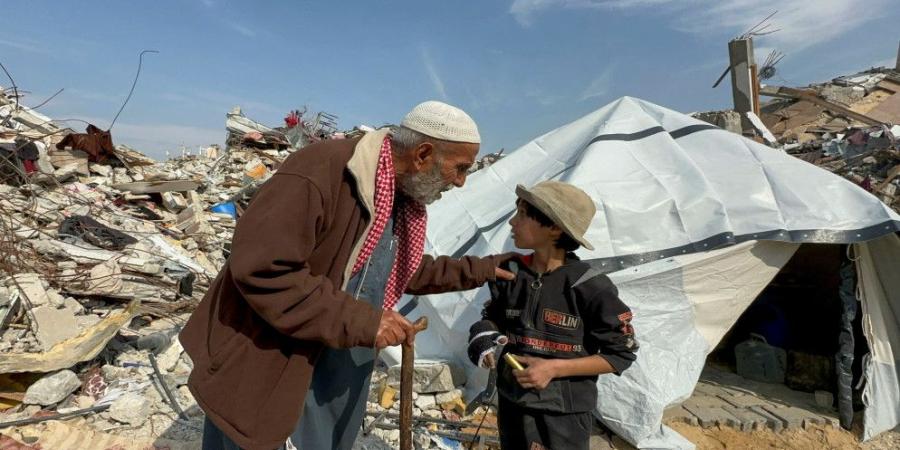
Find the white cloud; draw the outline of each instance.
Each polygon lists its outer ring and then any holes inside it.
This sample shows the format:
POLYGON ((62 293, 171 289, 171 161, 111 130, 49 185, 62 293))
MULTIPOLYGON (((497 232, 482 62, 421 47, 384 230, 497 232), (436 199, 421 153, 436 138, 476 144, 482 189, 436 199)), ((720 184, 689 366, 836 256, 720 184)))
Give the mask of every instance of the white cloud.
POLYGON ((46 54, 50 53, 48 50, 42 47, 35 42, 31 41, 17 40, 0 39, 0 46, 8 47, 27 52, 33 53, 46 54))
POLYGON ((515 0, 511 6, 509 11, 520 24, 527 27, 532 25, 537 14, 550 9, 584 9, 625 8, 658 4, 667 3, 672 0, 515 0))
POLYGON ((230 22, 225 22, 226 25, 233 30, 246 37, 252 38, 256 36, 256 31, 241 24, 236 22, 232 22, 228 21, 230 22))
POLYGON ((121 95, 117 95, 73 88, 67 88, 62 95, 67 95, 92 102, 121 103, 124 101, 127 92, 123 92, 121 95))
POLYGON ((591 82, 585 89, 579 97, 579 101, 583 101, 595 97, 603 97, 608 93, 612 83, 612 76, 613 68, 610 66, 605 69, 595 78, 591 82))
POLYGON ((714 33, 726 33, 736 36, 753 26, 773 12, 779 11, 770 21, 772 25, 769 29, 781 29, 777 33, 757 38, 761 44, 787 52, 798 52, 812 46, 833 40, 883 15, 883 11, 891 6, 893 0, 870 0, 863 6, 856 0, 819 0, 812 2, 805 0, 515 0, 509 11, 522 26, 529 26, 534 23, 537 15, 548 10, 559 9, 599 9, 646 10, 657 13, 662 12, 671 20, 670 26, 678 30, 694 34, 707 35, 714 33))
POLYGON ((435 90, 442 100, 447 101, 448 99, 444 84, 433 62, 428 49, 424 45, 421 49, 421 55, 423 63, 435 90))

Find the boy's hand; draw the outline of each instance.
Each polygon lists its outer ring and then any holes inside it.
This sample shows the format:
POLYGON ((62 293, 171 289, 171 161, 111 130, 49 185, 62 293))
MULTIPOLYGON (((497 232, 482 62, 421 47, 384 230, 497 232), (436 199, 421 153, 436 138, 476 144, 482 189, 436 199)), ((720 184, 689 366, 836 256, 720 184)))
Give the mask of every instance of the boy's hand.
POLYGON ((527 356, 516 355, 516 359, 527 367, 523 370, 513 370, 512 372, 519 384, 524 388, 540 390, 545 389, 548 385, 556 376, 556 360, 527 356))
POLYGON ((483 363, 482 362, 483 367, 488 369, 492 369, 495 367, 496 363, 495 361, 493 352, 492 352, 484 356, 483 363))

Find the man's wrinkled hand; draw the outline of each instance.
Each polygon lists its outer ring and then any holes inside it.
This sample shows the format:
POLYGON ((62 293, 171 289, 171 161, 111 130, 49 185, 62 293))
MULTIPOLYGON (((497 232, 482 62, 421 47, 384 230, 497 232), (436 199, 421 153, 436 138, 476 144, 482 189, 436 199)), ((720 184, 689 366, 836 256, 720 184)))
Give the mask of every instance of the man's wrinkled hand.
POLYGON ((383 312, 378 331, 376 335, 376 348, 381 349, 389 346, 393 346, 405 343, 412 345, 415 335, 415 331, 411 322, 407 320, 404 316, 393 310, 385 310, 383 312))

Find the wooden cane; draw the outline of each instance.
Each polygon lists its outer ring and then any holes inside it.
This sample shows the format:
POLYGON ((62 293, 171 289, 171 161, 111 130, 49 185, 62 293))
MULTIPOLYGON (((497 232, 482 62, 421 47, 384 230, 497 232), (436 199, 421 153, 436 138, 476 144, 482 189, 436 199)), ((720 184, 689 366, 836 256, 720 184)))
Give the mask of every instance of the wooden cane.
MULTIPOLYGON (((414 346, 403 343, 402 348, 401 376, 400 387, 400 450, 412 450, 412 414, 413 410, 412 389, 412 381, 414 370, 414 346)), ((421 317, 412 324, 416 333, 427 329, 428 323, 427 317, 421 317)))

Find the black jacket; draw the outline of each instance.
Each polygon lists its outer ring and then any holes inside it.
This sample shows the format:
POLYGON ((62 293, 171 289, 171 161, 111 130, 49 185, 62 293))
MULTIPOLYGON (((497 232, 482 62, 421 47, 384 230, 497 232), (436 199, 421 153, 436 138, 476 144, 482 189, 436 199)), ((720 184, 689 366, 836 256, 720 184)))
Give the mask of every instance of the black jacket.
MULTIPOLYGON (((630 323, 632 316, 630 309, 619 299, 616 287, 607 276, 600 274, 593 276, 588 272, 590 265, 581 261, 573 254, 567 254, 565 265, 549 273, 537 274, 528 267, 531 256, 511 260, 500 266, 515 273, 517 277, 511 281, 499 280, 490 284, 491 298, 483 310, 484 319, 492 321, 510 339, 503 351, 548 358, 575 358, 598 354, 608 361, 619 376, 635 359, 638 346, 630 323)), ((597 376, 586 376, 555 379, 543 390, 524 389, 517 382, 502 357, 498 362, 499 377, 498 388, 500 394, 523 407, 558 412, 583 412, 592 410, 596 405, 597 397, 596 384, 597 376)))

